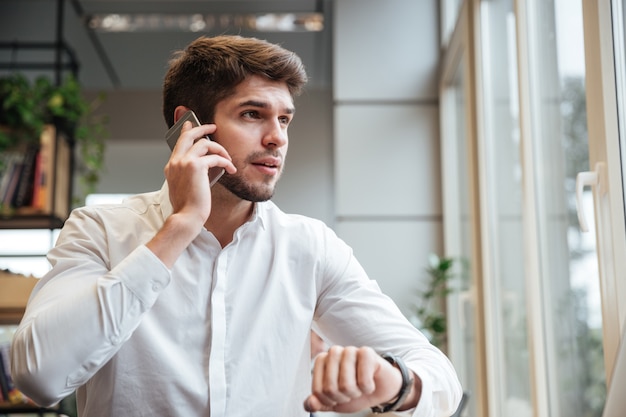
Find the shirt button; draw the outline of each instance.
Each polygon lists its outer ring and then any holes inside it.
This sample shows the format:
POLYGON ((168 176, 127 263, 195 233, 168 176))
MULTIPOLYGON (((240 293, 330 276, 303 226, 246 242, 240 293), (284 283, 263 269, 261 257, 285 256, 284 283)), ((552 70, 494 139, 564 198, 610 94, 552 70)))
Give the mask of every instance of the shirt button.
POLYGON ((155 293, 156 292, 160 291, 161 287, 158 283, 154 283, 152 287, 152 289, 155 293))

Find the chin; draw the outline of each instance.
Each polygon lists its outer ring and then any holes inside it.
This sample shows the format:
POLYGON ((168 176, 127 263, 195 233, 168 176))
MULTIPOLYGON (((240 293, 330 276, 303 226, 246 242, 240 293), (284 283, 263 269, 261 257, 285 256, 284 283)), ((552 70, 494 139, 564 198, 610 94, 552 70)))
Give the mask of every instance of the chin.
POLYGON ((258 185, 244 181, 239 177, 235 176, 225 175, 219 180, 220 184, 240 199, 252 202, 261 202, 270 200, 273 197, 275 188, 275 182, 267 183, 262 183, 258 185))

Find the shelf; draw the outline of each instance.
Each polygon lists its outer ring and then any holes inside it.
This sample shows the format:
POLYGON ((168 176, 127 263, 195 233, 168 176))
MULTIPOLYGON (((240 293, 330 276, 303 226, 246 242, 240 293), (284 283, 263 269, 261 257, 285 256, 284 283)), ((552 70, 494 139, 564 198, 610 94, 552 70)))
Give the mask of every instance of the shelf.
MULTIPOLYGON (((58 60, 20 62, 18 65, 20 70, 33 71, 54 71, 57 75, 62 71, 67 70, 74 74, 78 74, 79 65, 74 52, 66 42, 26 42, 13 41, 9 42, 0 42, 0 50, 8 51, 14 54, 19 51, 24 50, 29 50, 48 51, 59 54, 58 60)), ((16 62, 0 62, 0 70, 5 70, 14 71, 16 68, 16 62)))
POLYGON ((0 414, 26 414, 24 413, 32 414, 40 414, 38 415, 51 414, 58 415, 58 409, 54 408, 45 408, 34 405, 28 404, 20 404, 18 405, 7 402, 0 402, 0 414))
POLYGON ((62 227, 64 223, 64 220, 57 217, 45 214, 40 214, 36 215, 32 214, 18 214, 6 217, 0 217, 0 229, 58 229, 62 227))

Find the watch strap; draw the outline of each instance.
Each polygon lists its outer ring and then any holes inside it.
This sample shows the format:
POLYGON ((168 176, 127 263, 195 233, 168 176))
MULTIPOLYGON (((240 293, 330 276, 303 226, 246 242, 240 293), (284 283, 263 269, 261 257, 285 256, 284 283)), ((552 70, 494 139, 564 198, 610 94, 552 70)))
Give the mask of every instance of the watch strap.
POLYGON ((384 413, 398 410, 404 402, 411 390, 413 382, 410 372, 404 363, 402 359, 390 353, 385 353, 380 356, 392 365, 397 367, 400 370, 402 378, 402 384, 397 396, 389 402, 378 405, 370 408, 373 413, 384 413))

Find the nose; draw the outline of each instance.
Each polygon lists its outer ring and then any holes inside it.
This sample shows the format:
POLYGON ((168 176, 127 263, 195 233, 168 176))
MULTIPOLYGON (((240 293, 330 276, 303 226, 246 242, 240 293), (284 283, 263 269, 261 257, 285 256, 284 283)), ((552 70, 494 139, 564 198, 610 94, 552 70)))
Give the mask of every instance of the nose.
POLYGON ((263 145, 267 147, 274 147, 279 148, 287 144, 288 140, 287 127, 277 120, 272 123, 268 123, 268 127, 263 137, 263 145))

